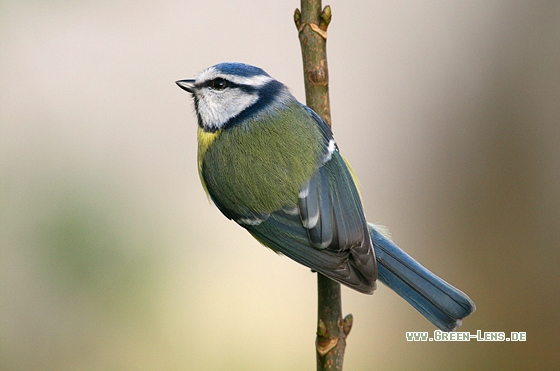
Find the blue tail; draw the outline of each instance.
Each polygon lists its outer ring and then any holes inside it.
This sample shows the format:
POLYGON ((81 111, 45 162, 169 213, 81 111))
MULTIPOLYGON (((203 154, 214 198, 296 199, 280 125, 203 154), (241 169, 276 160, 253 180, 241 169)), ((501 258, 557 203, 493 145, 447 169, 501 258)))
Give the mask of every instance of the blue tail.
POLYGON ((451 331, 461 325, 461 319, 467 316, 475 310, 475 305, 468 296, 432 273, 422 266, 377 230, 374 225, 369 224, 370 233, 373 244, 378 265, 378 279, 394 291, 408 302, 432 323, 443 331, 451 331))

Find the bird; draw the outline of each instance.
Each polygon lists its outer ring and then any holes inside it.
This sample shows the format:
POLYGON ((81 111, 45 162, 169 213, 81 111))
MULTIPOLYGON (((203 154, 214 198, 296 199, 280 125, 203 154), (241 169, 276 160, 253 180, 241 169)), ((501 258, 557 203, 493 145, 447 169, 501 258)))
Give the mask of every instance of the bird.
POLYGON ((272 250, 361 293, 373 294, 378 279, 404 299, 440 330, 452 331, 461 325, 461 320, 475 310, 475 304, 467 295, 426 269, 394 243, 384 227, 367 222, 355 175, 350 165, 340 152, 330 128, 320 116, 293 96, 288 87, 258 67, 238 62, 225 62, 209 67, 193 79, 177 80, 176 84, 192 96, 198 124, 198 169, 202 186, 211 200, 224 215, 245 229, 258 241, 272 250))

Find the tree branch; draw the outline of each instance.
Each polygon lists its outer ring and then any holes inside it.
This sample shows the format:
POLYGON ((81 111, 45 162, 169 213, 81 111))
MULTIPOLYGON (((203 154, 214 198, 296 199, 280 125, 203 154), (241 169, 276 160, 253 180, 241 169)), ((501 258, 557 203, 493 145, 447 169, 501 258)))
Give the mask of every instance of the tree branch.
MULTIPOLYGON (((327 124, 331 126, 330 104, 328 90, 328 70, 326 50, 327 29, 331 19, 331 9, 328 5, 321 11, 321 0, 301 0, 301 11, 296 9, 294 18, 299 34, 299 38, 302 51, 306 100, 306 104, 323 118, 327 124)), ((346 339, 352 325, 352 317, 351 313, 342 320, 341 297, 341 285, 318 272, 318 318, 316 343, 317 365, 317 371, 330 370, 342 370, 346 339)))
POLYGON ((307 105, 322 117, 329 126, 331 126, 330 105, 328 90, 328 69, 326 51, 326 43, 327 29, 331 19, 331 11, 330 6, 326 6, 323 12, 321 9, 321 0, 301 0, 301 11, 296 8, 294 19, 299 32, 299 38, 302 51, 306 100, 307 105))

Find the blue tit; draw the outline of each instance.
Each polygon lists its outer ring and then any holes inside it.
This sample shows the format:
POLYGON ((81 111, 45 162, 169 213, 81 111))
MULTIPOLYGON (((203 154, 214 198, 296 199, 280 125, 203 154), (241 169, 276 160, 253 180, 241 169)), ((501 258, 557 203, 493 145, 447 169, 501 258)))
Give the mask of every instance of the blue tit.
POLYGON ((377 278, 396 292, 441 330, 451 331, 461 324, 461 320, 475 310, 475 306, 468 296, 444 281, 419 264, 391 241, 381 228, 367 223, 361 200, 351 168, 340 153, 330 129, 314 111, 297 101, 286 86, 273 78, 260 68, 240 63, 222 63, 206 69, 194 79, 176 81, 177 85, 192 95, 198 122, 198 170, 203 187, 213 202, 225 216, 239 224, 265 246, 361 293, 371 294, 375 290, 377 278))

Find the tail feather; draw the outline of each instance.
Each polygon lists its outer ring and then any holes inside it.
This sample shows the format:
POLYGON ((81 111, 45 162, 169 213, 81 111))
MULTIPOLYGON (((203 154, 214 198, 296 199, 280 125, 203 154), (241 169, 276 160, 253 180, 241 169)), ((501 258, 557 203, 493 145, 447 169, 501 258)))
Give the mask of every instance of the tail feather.
POLYGON ((438 328, 444 331, 451 331, 462 324, 460 320, 476 310, 475 305, 468 296, 432 273, 417 262, 381 233, 371 222, 368 226, 373 244, 378 265, 378 277, 380 281, 389 287, 408 302, 438 328))

